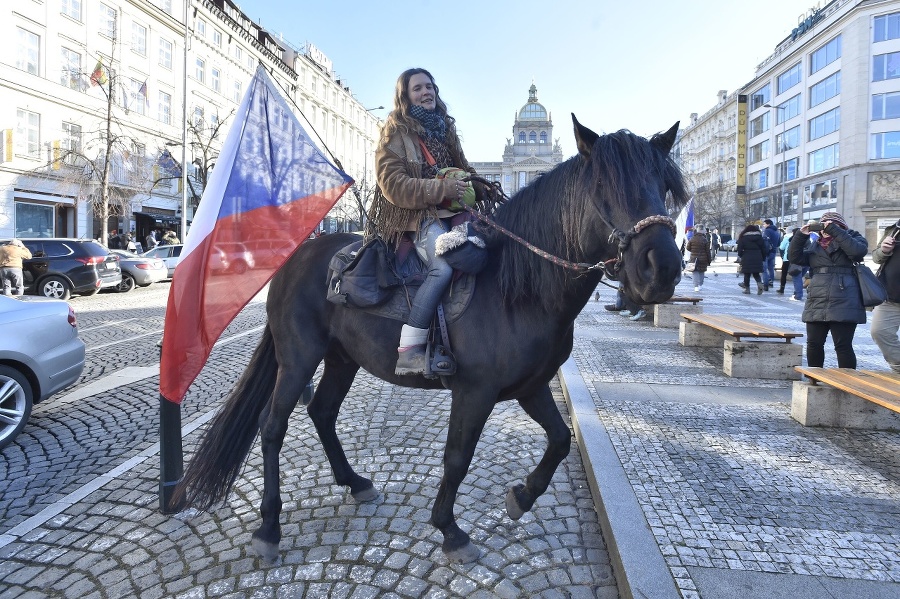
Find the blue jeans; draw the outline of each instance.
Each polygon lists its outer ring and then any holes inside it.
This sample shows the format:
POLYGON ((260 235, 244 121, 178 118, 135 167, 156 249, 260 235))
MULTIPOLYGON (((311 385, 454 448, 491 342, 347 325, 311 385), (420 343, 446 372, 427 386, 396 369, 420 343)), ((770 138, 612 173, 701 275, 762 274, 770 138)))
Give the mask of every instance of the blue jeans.
POLYGON ((772 252, 766 256, 763 261, 763 269, 762 276, 764 285, 769 286, 774 286, 775 276, 775 269, 776 253, 772 252))
POLYGON ((435 244, 438 237, 449 230, 448 226, 439 219, 430 218, 425 220, 415 240, 415 246, 418 255, 427 266, 427 276, 414 298, 409 319, 407 325, 418 328, 429 328, 434 316, 439 302, 451 279, 453 270, 443 258, 435 255, 435 244))
POLYGON ((3 295, 21 296, 24 292, 24 287, 23 270, 20 268, 6 267, 0 267, 0 281, 2 281, 2 291, 3 295))
POLYGON ((801 268, 801 273, 792 277, 792 280, 794 288, 794 298, 801 301, 803 297, 804 287, 803 285, 805 276, 809 270, 809 268, 805 266, 801 268))

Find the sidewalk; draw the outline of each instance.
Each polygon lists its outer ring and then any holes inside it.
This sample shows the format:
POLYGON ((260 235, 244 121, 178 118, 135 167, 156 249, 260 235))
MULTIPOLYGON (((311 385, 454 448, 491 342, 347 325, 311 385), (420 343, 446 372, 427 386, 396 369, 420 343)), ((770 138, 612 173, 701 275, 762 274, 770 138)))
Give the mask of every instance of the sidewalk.
MULTIPOLYGON (((600 285, 600 301, 591 301, 576 321, 574 354, 561 371, 571 415, 622 597, 723 599, 855 597, 900 598, 900 433, 804 428, 790 417, 791 382, 732 379, 721 373, 721 349, 680 347, 675 329, 655 329, 650 321, 633 322, 602 307, 614 299, 614 290, 600 285)), ((803 332, 802 303, 790 301, 790 282, 786 294, 741 295, 732 256, 726 263, 721 256, 714 262, 700 293, 706 313, 748 314, 750 318, 803 332)), ((866 325, 858 327, 854 345, 861 369, 887 369, 866 325)), ((689 278, 678 285, 678 295, 697 295, 689 278)), ((834 352, 826 347, 826 366, 835 366, 834 352)))

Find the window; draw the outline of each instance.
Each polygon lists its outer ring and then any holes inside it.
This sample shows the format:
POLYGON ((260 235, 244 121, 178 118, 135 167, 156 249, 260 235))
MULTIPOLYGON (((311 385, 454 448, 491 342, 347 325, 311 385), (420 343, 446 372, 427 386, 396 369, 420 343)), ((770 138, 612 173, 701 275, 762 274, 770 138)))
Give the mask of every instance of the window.
POLYGON ((160 91, 158 95, 158 120, 165 124, 172 124, 171 106, 172 98, 170 94, 160 91))
POLYGON ((205 38, 206 36, 206 22, 201 19, 197 19, 196 24, 196 34, 198 37, 205 38))
POLYGON ((234 81, 233 86, 233 99, 235 103, 240 103, 242 99, 242 83, 239 81, 234 81))
POLYGON ((147 44, 146 45, 147 37, 147 28, 137 23, 132 23, 132 34, 131 47, 132 51, 142 56, 146 56, 147 44))
POLYGON ((815 151, 808 154, 809 163, 808 174, 812 174, 839 166, 839 144, 834 144, 815 151))
POLYGON ((759 90, 751 95, 750 102, 750 109, 751 111, 761 107, 770 101, 770 86, 767 84, 759 90))
POLYGON ((218 30, 214 29, 213 32, 213 43, 216 47, 221 48, 223 39, 222 33, 218 30))
POLYGON ((77 153, 81 153, 82 143, 82 130, 79 125, 66 122, 62 122, 63 139, 61 141, 61 149, 65 151, 64 160, 67 164, 74 164, 77 159, 77 153))
POLYGON ((798 63, 784 73, 778 76, 777 83, 778 94, 782 93, 794 86, 800 83, 801 77, 801 64, 798 63))
POLYGON ((173 45, 171 41, 161 38, 159 41, 159 65, 170 70, 172 69, 172 61, 173 45))
POLYGON ((168 14, 172 15, 172 0, 154 0, 154 3, 162 10, 168 14))
POLYGON ((797 179, 799 175, 799 158, 795 157, 777 165, 775 169, 775 179, 774 183, 778 184, 784 181, 789 181, 797 179))
POLYGON ((542 144, 546 144, 547 142, 547 133, 542 131, 540 134, 539 143, 542 144))
POLYGON ((891 132, 878 133, 872 135, 872 159, 890 158, 900 158, 900 131, 889 131, 891 132))
POLYGON ((18 36, 16 67, 33 75, 39 75, 40 41, 40 36, 22 28, 17 28, 18 36))
POLYGON ((839 94, 840 93, 841 75, 840 70, 820 82, 810 87, 810 101, 809 106, 811 108, 839 94))
POLYGON ((75 20, 81 21, 82 16, 82 4, 81 0, 61 0, 61 13, 75 20))
POLYGON ((40 114, 22 109, 17 109, 16 152, 32 158, 40 158, 40 114))
POLYGON ((146 115, 146 88, 145 81, 131 79, 130 82, 128 98, 126 100, 128 110, 142 115, 146 115))
POLYGON ((206 67, 204 59, 198 57, 196 60, 195 76, 196 80, 201 83, 205 83, 205 71, 206 67))
POLYGON ((531 145, 532 144, 536 143, 537 139, 537 136, 535 131, 531 131, 528 137, 528 141, 531 145))
POLYGON ((116 31, 116 26, 117 14, 116 10, 102 3, 99 5, 98 16, 98 34, 111 38, 115 37, 116 31))
POLYGON ((199 129, 203 128, 204 124, 204 108, 197 106, 199 107, 195 107, 194 112, 192 123, 193 127, 199 129))
POLYGON ((769 158, 770 147, 769 140, 764 140, 764 141, 749 148, 749 164, 753 164, 769 158))
POLYGON ((879 16, 874 18, 874 42, 880 42, 900 38, 900 13, 891 13, 891 14, 879 16))
POLYGON ((221 91, 221 86, 220 82, 221 78, 221 73, 220 69, 216 67, 212 67, 210 71, 211 75, 210 84, 213 90, 217 92, 221 91))
POLYGON ((900 118, 900 92, 894 92, 882 94, 874 94, 872 98, 872 120, 879 120, 896 118, 900 118))
POLYGON ((810 59, 810 74, 815 73, 829 64, 841 57, 841 36, 839 35, 811 54, 810 59))
POLYGON ((523 145, 526 141, 526 135, 524 131, 519 133, 519 137, 518 139, 519 143, 523 143, 523 145))
POLYGON ((234 57, 236 61, 240 62, 243 58, 243 50, 241 46, 235 44, 234 49, 234 57))
POLYGON ((892 79, 900 77, 900 51, 891 53, 878 55, 874 56, 873 81, 878 81, 892 79))
POLYGON ((778 106, 778 110, 776 110, 776 123, 781 124, 800 114, 800 94, 784 102, 778 106))
POLYGON ((252 71, 255 70, 256 66, 256 60, 252 54, 248 52, 246 62, 247 64, 247 68, 252 71))
POLYGON ((800 125, 798 125, 780 134, 776 135, 775 142, 776 153, 781 153, 787 150, 798 147, 800 143, 800 125))
POLYGON ((838 130, 840 126, 840 106, 829 111, 810 120, 809 123, 809 141, 813 140, 838 130))
POLYGON ((65 86, 76 90, 82 88, 82 73, 81 54, 70 49, 63 47, 61 49, 61 74, 60 83, 65 86))
POLYGON ((769 130, 770 126, 770 114, 768 111, 750 121, 749 130, 749 137, 753 137, 769 130))
POLYGON ((751 191, 754 190, 761 189, 768 186, 768 169, 765 168, 761 170, 750 174, 749 177, 749 187, 751 191))

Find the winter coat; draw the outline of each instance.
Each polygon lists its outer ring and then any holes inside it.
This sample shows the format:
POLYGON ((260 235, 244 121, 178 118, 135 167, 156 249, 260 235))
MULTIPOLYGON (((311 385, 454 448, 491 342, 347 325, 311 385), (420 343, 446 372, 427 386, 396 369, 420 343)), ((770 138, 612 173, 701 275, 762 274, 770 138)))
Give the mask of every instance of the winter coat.
POLYGON ((799 231, 793 235, 789 249, 789 260, 792 265, 809 266, 811 279, 807 291, 807 298, 802 317, 803 322, 850 322, 860 324, 866 323, 866 314, 853 264, 863 260, 868 250, 867 240, 857 231, 844 229, 832 222, 824 231, 834 238, 826 249, 817 243, 807 244, 809 236, 799 231))
POLYGON ((741 273, 762 273, 763 269, 763 260, 766 255, 765 248, 765 242, 761 232, 757 231, 749 231, 740 235, 737 244, 737 251, 738 255, 741 259, 741 273))
POLYGON ((690 262, 696 262, 694 271, 701 272, 706 272, 711 260, 708 242, 706 236, 701 233, 695 233, 687 244, 687 250, 690 251, 690 262))
POLYGON ((767 225, 762 232, 764 237, 768 238, 772 249, 770 253, 774 255, 777 251, 781 242, 781 235, 778 229, 773 225, 767 225))
POLYGON ((789 262, 788 251, 789 246, 791 237, 786 235, 785 236, 781 243, 779 247, 781 259, 785 262, 789 262))
MULTIPOLYGON (((873 259, 875 263, 880 265, 879 272, 879 277, 887 288, 889 301, 893 302, 900 303, 900 258, 896 257, 900 250, 900 241, 895 241, 895 249, 891 255, 885 255, 881 249, 881 243, 884 239, 893 234, 898 230, 897 224, 888 227, 885 232, 885 236, 879 241, 878 246, 873 252, 873 259)), ((896 239, 900 240, 900 235, 896 239)))
POLYGON ((0 245, 0 267, 23 269, 23 259, 32 259, 32 254, 28 248, 20 245, 21 241, 16 243, 9 243, 4 245, 0 245))

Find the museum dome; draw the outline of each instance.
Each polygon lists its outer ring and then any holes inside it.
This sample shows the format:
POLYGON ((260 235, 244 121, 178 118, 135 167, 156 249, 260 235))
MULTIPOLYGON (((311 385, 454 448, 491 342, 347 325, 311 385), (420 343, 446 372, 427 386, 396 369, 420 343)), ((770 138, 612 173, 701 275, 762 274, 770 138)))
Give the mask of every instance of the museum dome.
POLYGON ((549 120, 547 111, 544 106, 537 101, 536 91, 536 87, 533 83, 529 89, 529 94, 528 103, 523 106, 519 112, 519 120, 544 121, 549 120))

